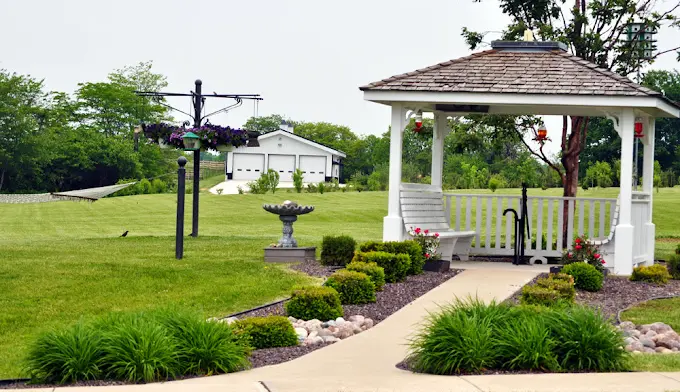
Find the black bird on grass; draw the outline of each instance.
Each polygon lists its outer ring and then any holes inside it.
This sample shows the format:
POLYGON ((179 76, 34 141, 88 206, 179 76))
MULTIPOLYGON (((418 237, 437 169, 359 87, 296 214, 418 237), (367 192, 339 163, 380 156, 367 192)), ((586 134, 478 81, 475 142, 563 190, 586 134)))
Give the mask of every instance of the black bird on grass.
POLYGON ((126 237, 128 233, 128 231, 126 231, 119 237, 126 237))

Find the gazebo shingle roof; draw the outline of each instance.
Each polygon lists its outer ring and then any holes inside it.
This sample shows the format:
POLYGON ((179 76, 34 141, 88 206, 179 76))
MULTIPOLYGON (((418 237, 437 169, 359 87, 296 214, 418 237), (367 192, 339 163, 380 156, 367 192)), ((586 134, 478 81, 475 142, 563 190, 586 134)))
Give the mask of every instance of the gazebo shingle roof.
POLYGON ((492 49, 411 72, 397 75, 359 88, 364 91, 386 90, 391 91, 467 92, 476 93, 564 94, 579 95, 639 96, 652 96, 661 97, 660 93, 637 84, 624 77, 599 67, 595 64, 569 54, 561 50, 536 50, 524 51, 492 49))

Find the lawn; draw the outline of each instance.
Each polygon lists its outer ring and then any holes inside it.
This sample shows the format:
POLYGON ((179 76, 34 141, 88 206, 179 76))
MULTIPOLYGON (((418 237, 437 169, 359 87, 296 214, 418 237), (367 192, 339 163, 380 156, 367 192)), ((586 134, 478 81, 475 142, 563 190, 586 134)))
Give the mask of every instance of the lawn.
MULTIPOLYGON (((262 203, 278 203, 288 198, 317 207, 313 213, 301 217, 295 225, 295 236, 301 245, 320 245, 323 235, 349 234, 359 241, 379 239, 382 233, 382 218, 386 214, 387 194, 383 192, 296 194, 281 191, 273 195, 214 195, 201 192, 200 237, 185 240, 185 259, 178 261, 174 259, 174 241, 176 196, 167 194, 108 198, 95 202, 65 202, 14 205, 0 204, 0 224, 3 234, 0 240, 0 359, 0 378, 19 377, 19 359, 23 356, 27 343, 43 330, 72 323, 82 317, 91 318, 110 311, 152 309, 178 305, 201 310, 207 316, 225 315, 286 296, 293 285, 304 283, 307 279, 282 267, 262 263, 262 248, 280 238, 281 224, 277 217, 262 210, 262 203), (130 234, 124 238, 119 237, 126 229, 130 234)), ((655 199, 655 218, 658 236, 677 239, 657 242, 657 251, 670 252, 680 237, 680 189, 662 189, 655 199)), ((589 190, 583 195, 615 197, 616 189, 600 191, 589 190)), ((186 198, 186 233, 190 231, 191 197, 186 198)), ((530 194, 559 195, 559 190, 532 190, 530 194)), ((519 194, 516 190, 497 190, 498 194, 519 194)))

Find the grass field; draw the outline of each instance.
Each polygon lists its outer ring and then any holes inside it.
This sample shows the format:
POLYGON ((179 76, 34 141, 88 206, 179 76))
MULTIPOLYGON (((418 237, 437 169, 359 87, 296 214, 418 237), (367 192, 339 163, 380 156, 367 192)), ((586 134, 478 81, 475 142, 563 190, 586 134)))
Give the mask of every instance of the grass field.
MULTIPOLYGON (((279 203, 287 198, 316 206, 316 211, 300 218, 295 225, 295 236, 302 246, 320 246, 323 235, 349 234, 359 241, 380 239, 382 231, 382 219, 386 212, 387 196, 386 192, 296 194, 280 191, 273 195, 223 195, 201 194, 199 238, 186 237, 185 258, 180 261, 174 260, 174 241, 176 196, 167 194, 108 198, 92 203, 65 202, 14 205, 0 204, 0 310, 0 378, 20 376, 20 360, 29 341, 46 329, 72 323, 82 317, 89 318, 111 311, 150 309, 177 305, 202 310, 206 316, 224 315, 286 296, 293 285, 306 282, 306 278, 281 267, 262 263, 262 248, 278 240, 282 224, 276 217, 262 210, 262 203, 279 203), (130 234, 125 238, 119 237, 126 229, 130 234)), ((680 189, 664 189, 655 196, 655 219, 658 237, 669 238, 657 242, 657 254, 670 252, 680 238, 680 189)), ((616 197, 616 189, 582 192, 584 196, 616 197)), ((190 232, 190 197, 186 197, 186 232, 190 232)), ((532 190, 530 194, 559 195, 559 190, 532 190)), ((498 190, 498 194, 519 194, 519 190, 498 190)))

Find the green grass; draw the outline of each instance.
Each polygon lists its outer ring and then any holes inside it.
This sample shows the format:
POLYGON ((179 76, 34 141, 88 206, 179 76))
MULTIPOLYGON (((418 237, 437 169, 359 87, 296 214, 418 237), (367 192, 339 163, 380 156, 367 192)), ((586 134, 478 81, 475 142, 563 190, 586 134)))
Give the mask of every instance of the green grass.
MULTIPOLYGON (((262 248, 278 240, 281 234, 281 221, 261 208, 263 203, 278 203, 288 198, 317 207, 313 213, 301 217, 295 225, 295 236, 301 245, 320 246, 323 235, 350 235, 360 242, 380 239, 382 235, 382 219, 386 214, 387 194, 383 192, 300 194, 278 192, 273 195, 214 195, 201 192, 200 219, 200 237, 186 237, 185 258, 179 261, 174 259, 176 195, 168 194, 106 198, 96 202, 62 202, 14 205, 0 204, 0 330, 0 378, 19 377, 19 360, 24 356, 28 343, 41 333, 54 327, 69 325, 82 318, 90 319, 112 311, 150 310, 175 305, 200 311, 207 316, 225 315, 286 296, 294 284, 307 283, 303 277, 279 266, 262 263, 262 248), (130 234, 125 238, 119 237, 126 229, 130 234)), ((670 238, 657 243, 657 252, 669 253, 680 239, 680 187, 655 193, 654 214, 658 237, 670 238)), ((616 197, 616 189, 580 191, 581 196, 616 197)), ((187 194, 185 230, 189 234, 191 226, 191 197, 187 194)), ((531 189, 530 195, 559 195, 560 191, 531 189)), ((519 190, 498 190, 496 194, 519 194, 519 190)), ((482 189, 465 193, 491 193, 482 189)), ((207 178, 200 187, 209 186, 207 178)))
POLYGON ((644 302, 626 311, 621 315, 621 319, 625 321, 631 321, 637 325, 644 324, 648 324, 656 322, 663 322, 669 325, 676 331, 680 330, 680 298, 671 298, 669 299, 661 299, 644 302))
POLYGON ((680 355, 676 354, 670 354, 666 355, 660 354, 637 354, 632 356, 631 361, 631 370, 642 372, 675 372, 680 371, 680 355))

